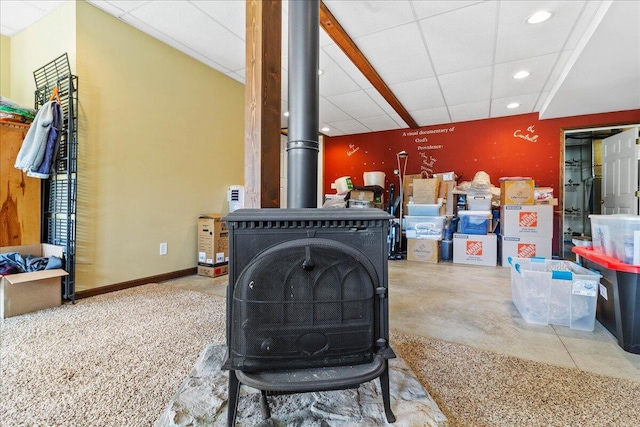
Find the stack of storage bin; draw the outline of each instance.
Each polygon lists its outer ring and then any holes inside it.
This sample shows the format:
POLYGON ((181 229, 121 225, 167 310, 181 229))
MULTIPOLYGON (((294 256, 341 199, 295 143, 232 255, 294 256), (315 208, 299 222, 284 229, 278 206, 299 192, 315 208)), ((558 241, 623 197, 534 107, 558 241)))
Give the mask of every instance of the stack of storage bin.
POLYGON ((441 242, 443 237, 446 217, 440 215, 442 204, 418 204, 408 203, 408 214, 404 218, 404 225, 407 241, 407 260, 431 263, 438 263, 441 259, 441 242))
POLYGON ((545 325, 551 324, 564 326, 568 326, 572 329, 587 331, 593 331, 596 317, 596 305, 600 275, 572 262, 537 258, 511 258, 511 273, 512 299, 514 304, 524 319, 529 323, 545 325))
POLYGON ((492 229, 491 194, 484 195, 467 195, 467 210, 459 210, 457 213, 458 221, 457 232, 453 236, 453 262, 465 264, 493 266, 497 265, 497 238, 495 234, 491 233, 492 229))
POLYGON ((553 205, 535 205, 535 182, 531 179, 501 179, 501 199, 500 218, 501 236, 500 241, 501 263, 505 268, 509 266, 508 258, 528 258, 533 257, 552 258, 553 220, 553 205))

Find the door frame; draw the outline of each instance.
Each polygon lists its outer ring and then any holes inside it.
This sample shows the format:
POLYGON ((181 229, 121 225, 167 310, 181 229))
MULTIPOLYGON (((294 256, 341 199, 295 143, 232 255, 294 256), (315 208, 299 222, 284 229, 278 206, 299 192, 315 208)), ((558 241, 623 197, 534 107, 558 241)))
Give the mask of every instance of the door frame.
POLYGON ((624 130, 633 127, 640 126, 640 123, 629 123, 627 124, 620 124, 604 126, 583 127, 575 128, 561 128, 561 138, 560 161, 560 171, 558 195, 559 223, 558 229, 555 236, 559 243, 559 251, 558 256, 561 258, 566 258, 563 250, 564 240, 564 194, 565 172, 566 140, 568 134, 584 132, 592 132, 615 129, 624 130))

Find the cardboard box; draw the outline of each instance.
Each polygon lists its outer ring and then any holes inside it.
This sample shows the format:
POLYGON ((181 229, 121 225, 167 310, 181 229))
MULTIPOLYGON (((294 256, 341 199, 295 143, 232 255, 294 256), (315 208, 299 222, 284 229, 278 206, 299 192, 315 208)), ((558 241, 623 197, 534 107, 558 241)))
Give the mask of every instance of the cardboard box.
POLYGON ((441 260, 441 240, 425 239, 417 239, 409 238, 407 241, 407 261, 415 261, 427 263, 439 263, 441 260))
MULTIPOLYGON (((43 309, 61 305, 62 299, 61 277, 68 275, 63 269, 54 269, 33 272, 13 274, 0 277, 0 298, 3 302, 0 306, 0 318, 6 318, 43 309)), ((24 257, 28 255, 50 258, 52 255, 62 259, 64 251, 62 247, 48 244, 35 244, 0 248, 0 253, 18 252, 24 257)))
MULTIPOLYGON (((413 197, 413 181, 417 179, 422 179, 424 175, 420 174, 408 174, 404 176, 403 183, 403 213, 408 211, 407 205, 411 197, 413 197)), ((399 190, 396 190, 396 198, 399 194, 399 190)), ((389 202, 394 202, 393 200, 389 202)))
POLYGON ((497 266, 497 237, 495 234, 479 235, 474 235, 454 233, 453 238, 453 263, 477 265, 492 266, 497 266))
POLYGON ((501 182, 500 203, 501 206, 510 205, 533 205, 535 200, 534 193, 534 188, 535 180, 506 180, 501 182))
POLYGON ((220 214, 208 214, 199 216, 198 223, 198 264, 208 264, 213 265, 228 262, 229 258, 229 253, 228 232, 226 222, 220 219, 224 216, 220 214))
POLYGON ((432 178, 430 179, 415 179, 413 182, 413 202, 419 204, 434 204, 436 203, 440 193, 440 186, 441 180, 438 178, 432 178))
POLYGON ((349 200, 356 200, 363 201, 374 202, 375 196, 374 192, 372 191, 356 190, 350 190, 349 200))
POLYGON ((502 236, 517 237, 544 237, 551 238, 553 235, 553 211, 554 207, 551 205, 510 205, 501 207, 500 212, 500 216, 501 232, 502 236))
POLYGON ((501 255, 501 265, 504 267, 510 267, 509 256, 513 259, 518 258, 523 258, 540 257, 548 259, 552 258, 552 237, 532 237, 528 236, 524 237, 515 237, 503 236, 501 239, 500 249, 501 255))
POLYGON ((210 266, 212 265, 200 265, 200 263, 197 267, 197 274, 202 276, 211 277, 217 277, 229 274, 228 273, 228 264, 216 265, 210 266))

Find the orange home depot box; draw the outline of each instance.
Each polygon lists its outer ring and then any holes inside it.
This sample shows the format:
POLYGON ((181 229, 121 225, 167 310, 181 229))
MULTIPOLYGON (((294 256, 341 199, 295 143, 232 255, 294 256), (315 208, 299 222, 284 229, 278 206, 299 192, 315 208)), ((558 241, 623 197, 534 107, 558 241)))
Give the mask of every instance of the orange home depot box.
POLYGON ((439 263, 441 259, 441 240, 423 239, 415 239, 411 238, 407 240, 407 261, 416 261, 428 263, 439 263))
POLYGON ((203 264, 218 264, 228 262, 229 255, 228 248, 228 231, 226 226, 226 222, 221 220, 223 215, 219 214, 208 214, 199 216, 198 223, 198 263, 203 264))
POLYGON ((534 192, 534 188, 535 180, 505 180, 500 183, 500 206, 511 205, 533 205, 535 201, 534 192))
POLYGON ((501 240, 501 265, 504 267, 510 267, 509 258, 522 258, 541 257, 547 259, 552 259, 552 237, 515 237, 503 236, 501 240))
POLYGON ((501 207, 500 217, 501 233, 503 236, 516 237, 542 237, 551 238, 553 235, 553 212, 554 206, 550 205, 509 205, 501 207))
POLYGON ((492 266, 497 266, 497 236, 493 233, 485 235, 472 235, 468 234, 454 233, 453 238, 453 263, 477 265, 492 266))

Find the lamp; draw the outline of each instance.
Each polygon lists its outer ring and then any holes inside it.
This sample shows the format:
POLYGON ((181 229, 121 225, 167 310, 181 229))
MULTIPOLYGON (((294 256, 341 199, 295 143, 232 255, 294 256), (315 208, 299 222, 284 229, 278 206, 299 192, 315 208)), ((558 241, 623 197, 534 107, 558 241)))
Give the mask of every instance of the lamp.
POLYGON ((402 233, 403 215, 404 193, 404 186, 403 184, 406 173, 406 168, 408 160, 408 154, 404 149, 396 154, 398 167, 399 189, 399 196, 400 200, 399 207, 399 213, 400 231, 399 235, 400 241, 400 254, 402 251, 402 233), (405 165, 401 166, 401 158, 404 162, 405 165))

